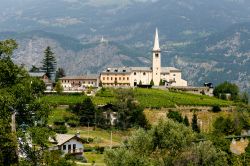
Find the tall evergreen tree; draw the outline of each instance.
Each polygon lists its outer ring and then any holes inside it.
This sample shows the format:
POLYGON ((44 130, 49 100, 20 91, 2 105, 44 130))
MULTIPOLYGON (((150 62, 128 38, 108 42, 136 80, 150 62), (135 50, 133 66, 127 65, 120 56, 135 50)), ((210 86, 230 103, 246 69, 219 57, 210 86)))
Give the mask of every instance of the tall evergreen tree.
POLYGON ((196 133, 200 133, 200 129, 198 125, 197 119, 197 115, 195 114, 193 114, 192 123, 192 127, 193 131, 198 132, 196 133))
POLYGON ((52 78, 52 74, 55 72, 56 68, 56 60, 54 56, 54 54, 49 46, 48 46, 44 52, 44 58, 42 62, 43 65, 42 68, 46 73, 46 74, 50 79, 52 78))
POLYGON ((190 124, 187 116, 186 115, 183 121, 183 122, 186 126, 190 126, 190 124))

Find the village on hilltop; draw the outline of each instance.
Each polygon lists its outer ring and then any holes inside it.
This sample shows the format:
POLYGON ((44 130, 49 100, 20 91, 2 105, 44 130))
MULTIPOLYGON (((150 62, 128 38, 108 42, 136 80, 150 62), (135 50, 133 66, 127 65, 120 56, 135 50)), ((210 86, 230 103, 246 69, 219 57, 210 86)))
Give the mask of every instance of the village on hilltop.
MULTIPOLYGON (((207 84, 203 87, 196 87, 188 86, 188 82, 182 78, 182 71, 174 67, 162 67, 161 62, 161 51, 159 42, 158 29, 156 28, 154 44, 152 51, 152 67, 109 67, 104 70, 98 74, 92 74, 76 76, 66 76, 59 79, 61 83, 64 92, 80 92, 85 90, 86 88, 91 87, 97 88, 100 87, 119 87, 123 88, 130 87, 162 87, 171 88, 180 91, 184 91, 193 93, 197 94, 201 94, 212 95, 213 89, 212 84, 207 84)), ((42 79, 45 83, 48 91, 52 91, 53 87, 51 82, 44 72, 30 72, 30 76, 34 77, 38 77, 42 79)))

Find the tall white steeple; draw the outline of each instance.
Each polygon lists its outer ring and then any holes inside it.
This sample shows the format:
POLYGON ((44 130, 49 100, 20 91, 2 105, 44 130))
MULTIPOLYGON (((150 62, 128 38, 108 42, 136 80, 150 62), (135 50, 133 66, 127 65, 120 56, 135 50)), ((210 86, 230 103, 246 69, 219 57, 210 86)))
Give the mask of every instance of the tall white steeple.
POLYGON ((158 31, 157 27, 156 29, 154 42, 154 46, 152 52, 153 52, 153 56, 152 61, 153 59, 152 66, 152 71, 154 84, 155 86, 159 86, 161 77, 160 78, 161 72, 161 51, 159 43, 158 31))
POLYGON ((154 44, 153 51, 160 51, 159 39, 158 34, 158 30, 156 27, 155 37, 154 44))

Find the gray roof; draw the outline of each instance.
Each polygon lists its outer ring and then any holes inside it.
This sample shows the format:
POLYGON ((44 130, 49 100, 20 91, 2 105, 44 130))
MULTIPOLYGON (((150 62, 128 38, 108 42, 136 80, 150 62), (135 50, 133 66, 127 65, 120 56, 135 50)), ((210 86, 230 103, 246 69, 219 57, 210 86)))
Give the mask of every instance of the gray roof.
POLYGON ((29 75, 32 77, 42 77, 47 73, 43 72, 29 72, 29 75))
POLYGON ((108 68, 101 73, 120 73, 118 74, 125 73, 130 73, 134 71, 152 71, 151 67, 111 67, 113 68, 108 68))
POLYGON ((112 68, 108 68, 105 70, 100 73, 131 73, 131 68, 129 67, 121 67, 115 68, 116 67, 112 68))
POLYGON ((134 71, 152 71, 152 68, 150 67, 131 67, 131 70, 134 71))
POLYGON ((162 67, 161 69, 161 73, 167 73, 176 72, 180 72, 182 71, 174 67, 162 67))
POLYGON ((90 75, 75 76, 67 76, 59 79, 62 80, 94 80, 99 78, 99 75, 92 74, 90 75))
POLYGON ((70 140, 74 138, 80 140, 82 140, 75 135, 65 134, 56 134, 55 139, 49 138, 49 141, 53 143, 54 142, 56 142, 59 146, 70 140))
MULTIPOLYGON (((118 68, 112 67, 114 68, 108 68, 101 73, 120 73, 118 74, 125 73, 130 73, 136 71, 150 71, 148 72, 152 71, 152 68, 150 67, 116 67, 118 68)), ((161 69, 161 73, 179 72, 180 72, 182 71, 174 67, 162 67, 161 69)))

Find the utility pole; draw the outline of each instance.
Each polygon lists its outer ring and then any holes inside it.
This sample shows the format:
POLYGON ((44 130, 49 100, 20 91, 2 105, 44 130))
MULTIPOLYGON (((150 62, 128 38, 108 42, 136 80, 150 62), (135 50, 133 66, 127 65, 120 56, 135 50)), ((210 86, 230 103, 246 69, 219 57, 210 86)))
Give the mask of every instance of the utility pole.
POLYGON ((16 113, 15 110, 11 116, 11 128, 13 133, 16 133, 16 113))
POLYGON ((88 124, 88 131, 87 142, 90 142, 88 141, 89 137, 89 121, 88 124))
POLYGON ((112 149, 112 130, 111 130, 110 143, 110 149, 112 149))

